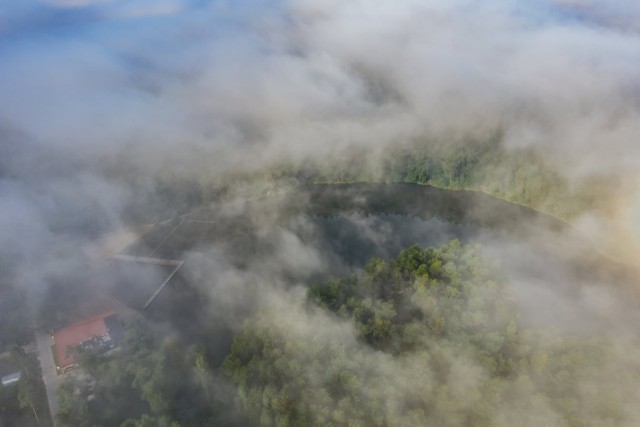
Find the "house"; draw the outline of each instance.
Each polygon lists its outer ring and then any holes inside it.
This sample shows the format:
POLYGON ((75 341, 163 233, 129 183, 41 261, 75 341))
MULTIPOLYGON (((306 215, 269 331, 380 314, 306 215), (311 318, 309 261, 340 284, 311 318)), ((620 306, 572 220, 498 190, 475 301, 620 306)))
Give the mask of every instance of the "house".
POLYGON ((54 333, 54 355, 56 359, 56 366, 59 372, 66 372, 72 369, 75 364, 75 356, 70 350, 75 348, 104 350, 105 351, 117 346, 122 336, 122 330, 120 324, 117 319, 115 312, 113 310, 101 313, 69 325, 62 329, 54 333))
POLYGON ((6 387, 7 386, 17 383, 20 379, 21 377, 21 373, 22 372, 19 371, 3 376, 1 380, 2 381, 2 385, 6 387))

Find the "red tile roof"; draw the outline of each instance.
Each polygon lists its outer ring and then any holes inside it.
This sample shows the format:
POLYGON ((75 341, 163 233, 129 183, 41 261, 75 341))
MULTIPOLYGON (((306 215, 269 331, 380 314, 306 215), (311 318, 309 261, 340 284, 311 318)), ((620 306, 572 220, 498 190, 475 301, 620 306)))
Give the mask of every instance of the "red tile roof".
POLYGON ((78 345, 82 342, 93 337, 102 336, 107 332, 107 328, 103 319, 116 313, 112 310, 91 317, 72 324, 54 333, 55 347, 60 369, 63 369, 71 365, 75 362, 75 358, 68 353, 68 347, 74 347, 78 345))

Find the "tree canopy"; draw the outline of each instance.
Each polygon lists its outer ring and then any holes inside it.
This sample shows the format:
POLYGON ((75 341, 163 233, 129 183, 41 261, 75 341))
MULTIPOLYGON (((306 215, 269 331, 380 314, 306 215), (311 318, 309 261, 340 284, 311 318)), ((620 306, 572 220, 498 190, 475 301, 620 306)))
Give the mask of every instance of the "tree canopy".
POLYGON ((58 391, 59 402, 58 419, 61 425, 71 426, 174 427, 232 424, 216 386, 213 376, 209 376, 204 354, 195 346, 190 346, 174 337, 168 337, 158 343, 154 334, 142 320, 134 318, 125 322, 125 338, 119 349, 109 354, 102 354, 90 351, 79 351, 78 362, 84 375, 71 377, 61 385, 58 391))
MULTIPOLYGON (((629 414, 624 393, 636 394, 633 383, 625 376, 623 366, 609 367, 605 360, 616 359, 622 350, 601 337, 572 337, 524 328, 518 318, 511 287, 496 264, 482 255, 479 247, 452 242, 441 247, 423 249, 413 245, 388 262, 378 259, 371 260, 361 274, 309 287, 307 306, 293 318, 276 310, 263 312, 245 325, 244 330, 235 340, 224 365, 225 373, 238 385, 237 402, 258 424, 269 426, 335 425, 372 426, 457 425, 466 426, 557 425, 561 426, 632 425, 638 414, 629 414), (609 385, 615 379, 616 388, 599 391, 604 377, 609 385)), ((638 369, 639 362, 631 362, 629 368, 638 369)))

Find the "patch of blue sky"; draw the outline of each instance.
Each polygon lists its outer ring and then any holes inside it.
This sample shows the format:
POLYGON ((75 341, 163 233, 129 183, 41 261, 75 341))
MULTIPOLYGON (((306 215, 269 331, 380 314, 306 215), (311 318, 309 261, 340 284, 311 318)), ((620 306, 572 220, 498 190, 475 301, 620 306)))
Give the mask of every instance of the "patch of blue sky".
POLYGON ((0 0, 0 42, 33 37, 39 38, 54 37, 70 38, 83 37, 91 37, 108 38, 112 34, 124 33, 132 37, 138 32, 160 31, 190 24, 228 29, 242 26, 247 19, 255 19, 264 13, 271 13, 283 3, 277 0, 262 1, 248 0, 225 1, 215 0, 50 0, 46 1, 24 0, 18 2, 11 0, 0 0))

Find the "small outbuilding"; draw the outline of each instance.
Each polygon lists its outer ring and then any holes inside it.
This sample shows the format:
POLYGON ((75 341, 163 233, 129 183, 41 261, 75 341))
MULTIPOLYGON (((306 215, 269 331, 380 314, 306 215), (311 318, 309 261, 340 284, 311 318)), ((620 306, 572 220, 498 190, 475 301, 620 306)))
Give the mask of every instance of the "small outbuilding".
POLYGON ((21 377, 21 373, 22 372, 19 371, 3 376, 1 380, 2 381, 2 385, 6 387, 7 386, 17 383, 20 379, 21 377))

